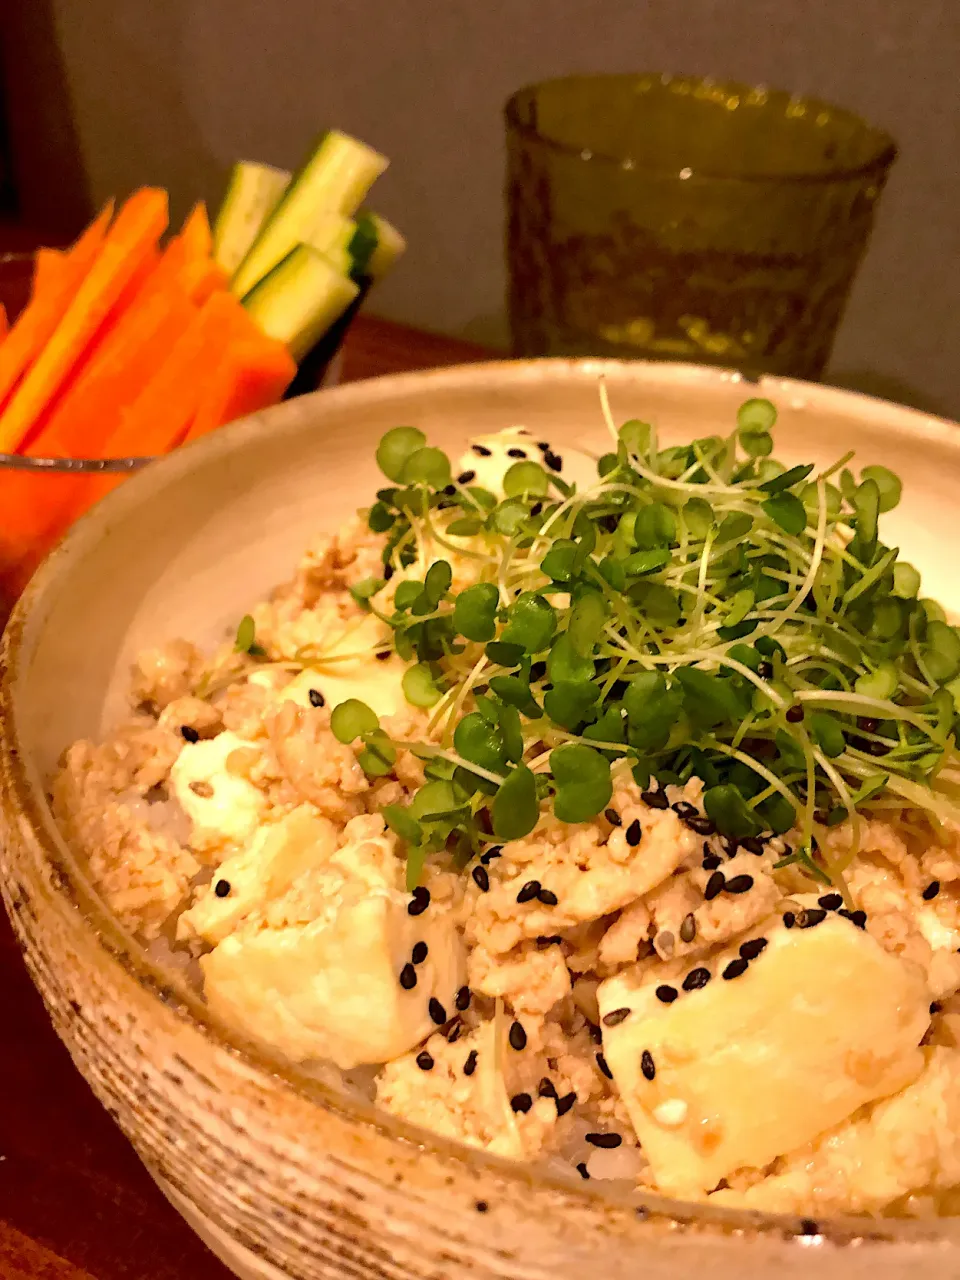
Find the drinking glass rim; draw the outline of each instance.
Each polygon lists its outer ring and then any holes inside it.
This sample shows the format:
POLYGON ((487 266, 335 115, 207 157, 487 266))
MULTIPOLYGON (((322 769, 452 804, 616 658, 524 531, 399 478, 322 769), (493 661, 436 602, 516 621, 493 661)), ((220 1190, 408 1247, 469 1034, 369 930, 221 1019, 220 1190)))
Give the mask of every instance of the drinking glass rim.
POLYGON ((743 82, 658 72, 602 73, 553 77, 527 84, 512 93, 504 106, 504 115, 509 128, 553 151, 587 163, 645 177, 673 180, 723 182, 734 184, 806 184, 843 182, 889 168, 898 154, 897 143, 884 129, 870 124, 855 112, 824 100, 761 85, 750 85, 743 82), (877 152, 860 165, 823 172, 731 174, 702 169, 693 170, 681 180, 681 170, 664 169, 635 163, 626 156, 620 157, 593 151, 584 156, 584 150, 545 135, 521 119, 518 112, 520 99, 547 86, 583 84, 589 82, 638 81, 648 77, 666 86, 675 81, 736 91, 742 94, 759 93, 808 107, 824 110, 855 123, 877 139, 877 152))

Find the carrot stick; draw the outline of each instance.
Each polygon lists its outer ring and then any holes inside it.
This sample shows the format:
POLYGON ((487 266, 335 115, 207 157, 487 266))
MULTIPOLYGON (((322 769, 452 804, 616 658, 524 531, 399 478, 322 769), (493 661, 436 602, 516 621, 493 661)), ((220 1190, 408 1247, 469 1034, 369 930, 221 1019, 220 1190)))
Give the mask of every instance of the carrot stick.
POLYGON ((9 324, 5 307, 0 302, 0 343, 5 339, 9 332, 9 324))
POLYGON ((51 248, 42 247, 36 252, 32 290, 34 295, 44 293, 54 287, 61 278, 67 262, 67 253, 51 248))
POLYGON ((238 332, 238 313, 248 319, 237 299, 228 293, 217 292, 210 296, 131 406, 123 413, 120 425, 107 442, 108 456, 152 455, 164 452, 176 445, 188 429, 195 415, 211 370, 238 332))
MULTIPOLYGON (((126 329, 122 341, 115 344, 111 356, 87 367, 59 404, 42 430, 23 452, 33 457, 104 457, 107 438, 119 428, 123 411, 133 402, 158 365, 188 327, 197 311, 186 299, 158 294, 126 329)), ((0 471, 0 561, 24 558, 35 545, 46 546, 67 527, 98 480, 75 476, 39 477, 15 471, 0 471)))
POLYGON ((53 334, 23 379, 0 418, 0 452, 15 450, 37 421, 40 415, 85 352, 112 308, 122 296, 165 228, 167 220, 167 194, 157 189, 143 188, 128 199, 108 233, 93 265, 80 286, 53 334))
POLYGON ((194 207, 184 223, 179 236, 185 248, 187 260, 194 262, 206 260, 212 256, 213 245, 210 225, 204 201, 200 201, 194 207))
MULTIPOLYGON (((65 256, 58 277, 51 280, 51 272, 45 272, 41 282, 34 281, 33 297, 11 330, 0 352, 0 413, 16 386, 55 332, 71 300, 102 249, 106 231, 113 214, 113 206, 109 204, 65 256), (37 283, 47 286, 41 289, 37 283)), ((8 440, 0 451, 11 451, 8 440)))
POLYGON ((257 341, 242 341, 231 347, 204 394, 198 410, 185 438, 186 444, 227 423, 277 403, 296 373, 296 363, 283 343, 261 336, 257 341))

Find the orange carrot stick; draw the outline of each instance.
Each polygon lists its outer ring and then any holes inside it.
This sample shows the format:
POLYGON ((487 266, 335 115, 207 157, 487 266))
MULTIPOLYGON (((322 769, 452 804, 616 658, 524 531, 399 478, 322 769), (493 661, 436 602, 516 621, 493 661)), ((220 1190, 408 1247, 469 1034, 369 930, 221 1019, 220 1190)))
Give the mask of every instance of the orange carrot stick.
POLYGON ((257 341, 243 341, 231 347, 204 394, 198 410, 184 441, 190 442, 221 426, 278 402, 295 375, 297 366, 285 345, 261 335, 257 341))
MULTIPOLYGON (((113 206, 109 204, 63 259, 61 270, 55 280, 49 271, 44 273, 41 282, 34 281, 33 297, 11 330, 0 352, 0 412, 21 379, 55 332, 71 300, 101 251, 106 231, 113 213, 113 206)), ((12 451, 6 443, 0 446, 0 451, 12 451)))
POLYGON ((36 251, 32 290, 34 295, 44 293, 51 289, 61 278, 66 265, 68 254, 60 250, 42 247, 36 251))
POLYGON ((0 343, 4 340, 8 334, 9 330, 9 324, 5 307, 0 302, 0 343))
POLYGON ((206 260, 212 256, 213 245, 210 224, 204 202, 200 201, 193 208, 185 221, 179 236, 185 248, 187 260, 194 262, 206 260))
POLYGON ((144 188, 132 195, 124 205, 106 236, 96 260, 80 286, 55 330, 16 390, 0 419, 0 451, 13 451, 20 445, 95 337, 101 325, 156 245, 167 223, 167 194, 157 189, 144 188))

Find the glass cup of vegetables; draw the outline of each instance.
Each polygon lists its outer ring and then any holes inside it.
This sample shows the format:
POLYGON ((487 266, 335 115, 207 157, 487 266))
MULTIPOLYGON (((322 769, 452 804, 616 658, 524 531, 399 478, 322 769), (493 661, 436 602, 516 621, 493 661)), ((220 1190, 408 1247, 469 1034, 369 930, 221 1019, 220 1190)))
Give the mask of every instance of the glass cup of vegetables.
POLYGON ((553 80, 522 89, 507 102, 507 246, 510 320, 515 354, 631 356, 733 366, 745 371, 816 379, 822 374, 897 149, 888 135, 838 107, 780 92, 705 79, 645 74, 577 77, 553 80))

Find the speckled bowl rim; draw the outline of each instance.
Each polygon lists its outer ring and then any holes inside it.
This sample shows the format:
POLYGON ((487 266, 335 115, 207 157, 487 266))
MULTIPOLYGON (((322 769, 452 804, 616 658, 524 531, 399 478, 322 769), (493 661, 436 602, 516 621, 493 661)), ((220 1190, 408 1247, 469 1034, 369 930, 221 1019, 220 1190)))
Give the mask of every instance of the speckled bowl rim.
POLYGON ((321 415, 325 404, 361 408, 416 389, 428 397, 434 388, 482 389, 485 384, 536 385, 552 369, 562 378, 592 380, 625 373, 640 391, 645 382, 705 388, 740 380, 770 397, 802 397, 808 407, 855 406, 862 421, 895 422, 894 431, 960 450, 960 426, 949 421, 857 393, 784 378, 747 379, 729 370, 680 363, 592 359, 498 360, 380 377, 313 393, 252 416, 169 455, 135 475, 78 522, 37 571, 12 611, 0 645, 0 746, 8 755, 9 792, 7 799, 47 860, 53 888, 92 928, 103 951, 122 971, 215 1046, 227 1050, 253 1070, 281 1081, 293 1091, 345 1119, 397 1141, 427 1149, 464 1170, 483 1169, 518 1188, 540 1186, 574 1202, 589 1201, 645 1219, 650 1227, 713 1232, 746 1239, 757 1233, 796 1240, 798 1247, 859 1244, 960 1243, 960 1217, 925 1220, 880 1219, 848 1216, 810 1220, 788 1215, 729 1209, 649 1195, 639 1202, 634 1194, 603 1189, 597 1182, 578 1184, 443 1138, 392 1116, 270 1055, 218 1018, 186 983, 162 968, 105 907, 67 844, 54 832, 41 781, 20 746, 14 706, 20 656, 34 607, 96 540, 102 519, 120 523, 161 468, 170 482, 191 471, 195 460, 213 461, 283 427, 284 420, 302 417, 304 402, 314 400, 321 415))

